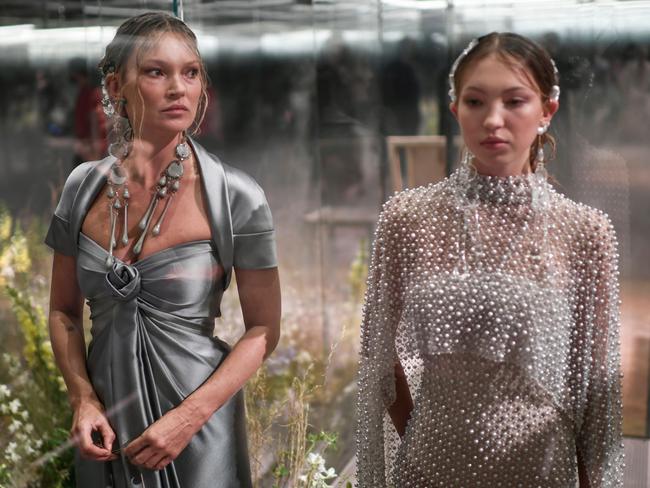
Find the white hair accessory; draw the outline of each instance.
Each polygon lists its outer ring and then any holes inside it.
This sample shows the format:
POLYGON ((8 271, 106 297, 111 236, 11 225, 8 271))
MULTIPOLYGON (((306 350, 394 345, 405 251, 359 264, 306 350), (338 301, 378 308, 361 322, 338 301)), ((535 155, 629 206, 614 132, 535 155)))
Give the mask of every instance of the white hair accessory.
POLYGON ((466 48, 462 52, 458 57, 453 64, 449 74, 449 82, 450 88, 448 93, 450 97, 452 102, 456 102, 456 95, 455 90, 454 79, 455 73, 459 65, 463 58, 467 56, 472 49, 477 46, 479 42, 478 38, 473 38, 470 42, 466 48))
MULTIPOLYGON (((448 92, 450 98, 452 102, 456 102, 457 100, 454 81, 456 71, 461 61, 479 44, 479 39, 474 37, 470 42, 466 48, 465 48, 454 62, 448 76, 450 88, 448 92)), ((560 88, 558 84, 554 84, 549 95, 549 99, 555 102, 559 101, 560 93, 560 88)), ((550 58, 553 67, 555 80, 559 81, 559 73, 556 64, 552 58, 550 58)))

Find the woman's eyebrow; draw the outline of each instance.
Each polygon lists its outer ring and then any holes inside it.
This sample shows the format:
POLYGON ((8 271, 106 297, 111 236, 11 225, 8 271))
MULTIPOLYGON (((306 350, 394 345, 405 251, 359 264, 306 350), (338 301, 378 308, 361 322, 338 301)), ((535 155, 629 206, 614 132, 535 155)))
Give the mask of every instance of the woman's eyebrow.
POLYGON ((530 91, 531 89, 532 88, 525 86, 522 85, 518 86, 514 86, 504 90, 504 93, 514 92, 521 91, 530 91))
MULTIPOLYGON (((142 62, 143 65, 150 64, 158 64, 162 66, 169 66, 177 63, 172 62, 169 62, 161 59, 155 58, 151 58, 147 59, 144 59, 142 62)), ((194 65, 199 63, 199 59, 193 59, 193 60, 183 63, 184 66, 194 65)))
MULTIPOLYGON (((531 89, 527 87, 522 85, 516 85, 518 86, 513 86, 501 91, 501 93, 507 93, 521 91, 527 91, 531 89)), ((485 94, 489 91, 484 88, 479 86, 472 85, 464 88, 464 91, 470 90, 485 94)))

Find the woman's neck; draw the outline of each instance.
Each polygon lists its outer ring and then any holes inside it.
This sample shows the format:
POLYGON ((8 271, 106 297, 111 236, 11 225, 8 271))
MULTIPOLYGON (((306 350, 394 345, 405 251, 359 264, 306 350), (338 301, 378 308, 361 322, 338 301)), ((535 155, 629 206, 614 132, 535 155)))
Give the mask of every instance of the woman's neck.
POLYGON ((520 163, 502 164, 486 164, 480 161, 475 157, 471 163, 478 174, 485 176, 503 177, 522 176, 531 173, 531 167, 528 159, 520 163))
POLYGON ((126 162, 126 165, 130 174, 130 179, 139 183, 148 188, 153 187, 172 160, 177 159, 175 148, 182 140, 182 136, 179 134, 170 137, 154 139, 134 138, 131 152, 126 162))

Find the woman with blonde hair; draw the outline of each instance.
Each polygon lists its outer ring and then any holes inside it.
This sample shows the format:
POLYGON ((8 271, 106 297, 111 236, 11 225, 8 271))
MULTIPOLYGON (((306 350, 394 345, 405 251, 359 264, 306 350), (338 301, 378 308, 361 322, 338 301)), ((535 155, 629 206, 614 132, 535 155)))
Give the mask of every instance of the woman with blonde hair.
POLYGON ((210 488, 251 486, 246 439, 242 386, 274 348, 279 338, 280 296, 272 218, 263 192, 251 177, 221 162, 186 135, 199 125, 205 111, 207 78, 194 33, 180 20, 162 13, 146 13, 127 20, 119 28, 100 64, 105 89, 104 108, 111 122, 109 157, 79 165, 67 179, 45 242, 54 249, 49 325, 55 357, 65 379, 74 414, 72 430, 78 450, 76 477, 78 487, 210 488), (229 283, 234 268, 246 331, 232 349, 212 334, 222 295, 229 283), (92 327, 87 357, 82 322, 84 297, 90 306, 92 327))

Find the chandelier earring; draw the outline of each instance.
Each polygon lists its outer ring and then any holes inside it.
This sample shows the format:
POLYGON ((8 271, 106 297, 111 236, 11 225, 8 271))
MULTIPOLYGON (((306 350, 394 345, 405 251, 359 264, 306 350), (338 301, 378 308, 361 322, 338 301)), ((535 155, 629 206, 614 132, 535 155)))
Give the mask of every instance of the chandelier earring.
POLYGON ((123 161, 130 153, 132 148, 133 134, 133 130, 128 118, 119 116, 117 110, 111 118, 111 129, 108 136, 109 145, 108 150, 109 154, 114 157, 119 161, 123 161))
MULTIPOLYGON (((101 102, 104 113, 109 118, 113 116, 115 112, 115 109, 106 87, 106 76, 102 76, 101 84, 102 98, 101 102)), ((109 73, 113 73, 114 71, 110 69, 109 73)))
POLYGON ((462 153, 461 166, 464 169, 470 172, 474 171, 475 169, 472 163, 474 156, 468 148, 464 148, 462 153))
MULTIPOLYGON (((111 99, 106 87, 105 76, 102 79, 102 107, 111 127, 108 136, 108 141, 109 145, 108 150, 109 154, 114 157, 119 161, 123 160, 127 157, 131 150, 131 145, 133 138, 133 131, 130 122, 127 117, 123 116, 127 101, 125 98, 111 99)), ((108 73, 115 73, 112 69, 108 73)))
POLYGON ((550 125, 549 123, 541 123, 537 130, 538 137, 537 142, 537 153, 535 159, 534 173, 533 178, 538 182, 533 186, 532 197, 532 208, 536 211, 542 211, 546 209, 550 201, 550 195, 547 187, 548 175, 545 164, 544 141, 544 134, 547 132, 550 125))
POLYGON ((547 132, 550 125, 549 123, 542 123, 538 126, 537 131, 538 137, 537 152, 535 160, 535 173, 541 178, 546 179, 547 175, 545 164, 544 142, 543 135, 547 132))

